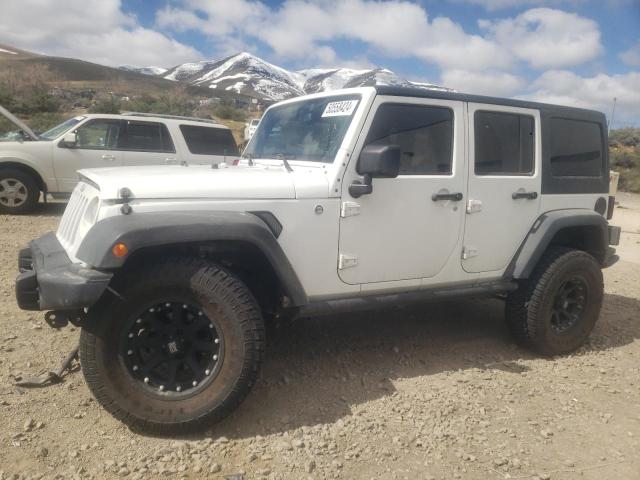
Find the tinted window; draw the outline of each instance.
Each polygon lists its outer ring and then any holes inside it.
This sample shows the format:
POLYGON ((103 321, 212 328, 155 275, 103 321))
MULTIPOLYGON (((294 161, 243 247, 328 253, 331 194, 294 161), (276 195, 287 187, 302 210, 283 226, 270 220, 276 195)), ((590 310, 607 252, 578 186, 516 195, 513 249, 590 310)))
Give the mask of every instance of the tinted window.
POLYGON ((576 176, 599 177, 603 166, 602 143, 602 134, 600 124, 590 122, 557 118, 552 118, 551 123, 551 171, 553 176, 576 176))
POLYGON ((453 117, 453 113, 449 108, 388 103, 380 106, 377 111, 367 137, 366 144, 385 145, 399 145, 402 153, 400 169, 400 174, 437 174, 444 175, 452 173, 453 117))
POLYGON ((520 175, 533 173, 534 167, 534 118, 529 116, 500 112, 478 111, 474 115, 475 141, 475 175, 520 175))
POLYGON ((76 147, 90 149, 113 149, 117 148, 121 130, 121 122, 117 120, 111 120, 106 119, 102 120, 93 120, 88 122, 76 130, 77 138, 76 147))
POLYGON ((169 133, 165 125, 160 123, 148 122, 136 122, 128 121, 126 127, 126 131, 119 145, 121 149, 138 151, 161 152, 175 152, 174 146, 169 133))
POLYGON ((239 155, 236 143, 230 130, 224 128, 181 125, 180 129, 184 137, 190 152, 193 154, 212 155, 239 155))

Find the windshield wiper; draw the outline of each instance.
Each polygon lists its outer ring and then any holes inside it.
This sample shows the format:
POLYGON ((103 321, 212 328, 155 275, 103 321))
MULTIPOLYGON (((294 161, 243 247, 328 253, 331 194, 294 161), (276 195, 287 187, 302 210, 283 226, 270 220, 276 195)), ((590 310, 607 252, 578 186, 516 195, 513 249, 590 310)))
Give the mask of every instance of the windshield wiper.
POLYGON ((276 158, 282 160, 284 166, 286 170, 290 173, 291 173, 294 171, 287 160, 283 154, 278 154, 277 153, 276 158))
POLYGON ((241 158, 245 158, 249 160, 248 161, 249 166, 254 166, 253 156, 250 154, 249 153, 242 155, 241 158))

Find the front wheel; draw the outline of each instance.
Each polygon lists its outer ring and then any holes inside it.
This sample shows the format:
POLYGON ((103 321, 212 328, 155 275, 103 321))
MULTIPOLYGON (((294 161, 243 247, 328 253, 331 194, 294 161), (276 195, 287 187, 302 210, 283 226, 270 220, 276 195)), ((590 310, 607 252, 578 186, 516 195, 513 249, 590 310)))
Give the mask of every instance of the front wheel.
POLYGON ((81 331, 80 358, 87 384, 101 405, 117 418, 139 431, 164 434, 186 433, 203 429, 224 417, 242 401, 256 381, 264 350, 264 326, 260 311, 251 293, 239 279, 220 267, 197 260, 175 259, 132 274, 118 291, 122 298, 114 297, 100 303, 90 310, 88 326, 81 331))
POLYGON ((562 247, 554 247, 546 252, 529 278, 521 283, 518 289, 507 296, 506 307, 506 318, 511 331, 518 341, 545 355, 558 355, 568 353, 578 348, 586 341, 598 319, 603 299, 603 276, 599 265, 594 257, 585 252, 562 247))
POLYGON ((7 214, 22 214, 30 212, 34 209, 38 202, 40 194, 40 190, 36 181, 33 176, 19 169, 9 168, 2 168, 0 171, 0 213, 7 214))

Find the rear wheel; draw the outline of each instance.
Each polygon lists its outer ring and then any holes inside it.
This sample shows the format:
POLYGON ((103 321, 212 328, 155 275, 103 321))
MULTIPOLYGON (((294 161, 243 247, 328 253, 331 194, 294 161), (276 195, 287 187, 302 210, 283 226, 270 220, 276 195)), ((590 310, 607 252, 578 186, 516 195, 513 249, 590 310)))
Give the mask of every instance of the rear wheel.
POLYGON ((118 291, 124 299, 114 298, 96 305, 89 313, 89 324, 81 333, 80 358, 87 383, 98 400, 111 414, 138 430, 153 433, 184 433, 202 429, 225 416, 241 402, 255 382, 264 351, 264 327, 260 312, 253 297, 245 285, 230 273, 217 266, 200 261, 179 259, 168 261, 139 273, 118 291))
POLYGON ((7 214, 23 214, 32 211, 35 207, 39 198, 40 190, 36 181, 30 174, 18 169, 0 169, 0 213, 7 214))
POLYGON ((506 318, 510 328, 517 340, 545 355, 554 355, 568 353, 580 347, 589 336, 599 316, 603 298, 603 276, 599 265, 594 257, 584 252, 561 247, 555 247, 547 251, 528 279, 520 284, 519 289, 508 295, 506 303, 506 318))

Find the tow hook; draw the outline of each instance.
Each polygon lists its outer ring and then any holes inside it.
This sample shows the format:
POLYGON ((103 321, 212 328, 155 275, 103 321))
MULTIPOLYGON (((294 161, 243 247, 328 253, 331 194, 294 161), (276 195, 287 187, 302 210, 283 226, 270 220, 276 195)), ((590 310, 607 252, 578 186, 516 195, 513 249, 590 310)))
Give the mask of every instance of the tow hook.
POLYGON ((81 309, 76 310, 64 310, 50 311, 45 313, 45 320, 50 327, 57 329, 63 328, 70 323, 77 327, 81 325, 82 321, 86 318, 86 313, 81 309))

